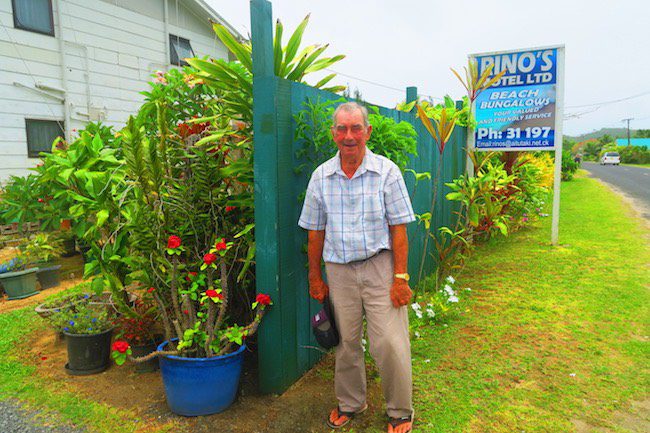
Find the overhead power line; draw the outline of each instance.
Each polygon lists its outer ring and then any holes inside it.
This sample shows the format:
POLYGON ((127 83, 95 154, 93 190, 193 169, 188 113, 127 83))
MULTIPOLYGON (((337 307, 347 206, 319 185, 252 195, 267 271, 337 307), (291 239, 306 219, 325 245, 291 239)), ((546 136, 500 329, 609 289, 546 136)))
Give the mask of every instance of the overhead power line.
POLYGON ((579 108, 599 106, 611 104, 620 102, 640 97, 650 94, 650 91, 646 91, 644 92, 639 94, 633 95, 619 99, 589 104, 571 106, 567 106, 564 108, 579 108))
MULTIPOLYGON (((362 82, 384 88, 402 93, 405 93, 406 88, 398 88, 394 87, 381 83, 376 82, 358 77, 342 73, 331 69, 326 68, 323 70, 330 72, 335 73, 344 77, 353 79, 362 82)), ((425 96, 432 99, 443 100, 443 98, 438 97, 434 97, 430 95, 418 93, 419 96, 425 96)))

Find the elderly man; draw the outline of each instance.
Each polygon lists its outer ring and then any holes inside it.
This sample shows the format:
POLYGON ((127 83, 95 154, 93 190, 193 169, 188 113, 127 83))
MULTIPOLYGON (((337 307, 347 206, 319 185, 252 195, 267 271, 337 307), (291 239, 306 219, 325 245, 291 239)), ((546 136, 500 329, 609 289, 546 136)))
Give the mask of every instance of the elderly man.
POLYGON ((334 112, 332 134, 339 150, 335 156, 318 167, 314 172, 309 183, 299 225, 308 231, 309 287, 311 296, 321 302, 329 295, 341 338, 336 350, 335 389, 338 405, 329 415, 327 423, 330 428, 339 428, 345 425, 356 415, 367 409, 364 350, 362 346, 363 318, 365 314, 371 353, 379 369, 389 419, 388 432, 405 433, 412 431, 413 420, 411 362, 407 307, 412 295, 408 284, 407 263, 408 246, 406 224, 416 220, 400 169, 389 159, 372 153, 365 145, 372 132, 366 108, 351 101, 340 105, 334 112), (328 285, 323 280, 321 270, 321 256, 325 262, 328 285))

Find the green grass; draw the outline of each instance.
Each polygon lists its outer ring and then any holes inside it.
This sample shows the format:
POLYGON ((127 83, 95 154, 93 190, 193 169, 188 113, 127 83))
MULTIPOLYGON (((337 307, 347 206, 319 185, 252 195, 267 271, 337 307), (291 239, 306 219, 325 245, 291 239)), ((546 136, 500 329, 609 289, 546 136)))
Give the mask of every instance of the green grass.
POLYGON ((550 218, 510 237, 478 248, 460 279, 461 284, 472 288, 473 298, 463 316, 445 329, 427 329, 422 338, 413 342, 415 401, 419 426, 423 431, 450 432, 576 432, 572 419, 627 432, 613 424, 613 411, 629 409, 630 401, 647 398, 649 352, 647 342, 650 298, 648 288, 650 255, 641 224, 630 216, 622 202, 594 180, 579 177, 562 185, 560 247, 550 247, 550 218))
POLYGON ((641 167, 646 168, 650 168, 650 164, 629 164, 625 163, 620 165, 628 166, 641 167))
POLYGON ((39 318, 31 307, 0 315, 0 396, 0 400, 9 398, 21 400, 27 407, 37 408, 41 413, 39 417, 41 423, 64 425, 80 425, 86 427, 89 432, 112 433, 133 432, 135 427, 129 422, 124 423, 125 415, 130 421, 134 417, 113 408, 90 400, 73 393, 62 390, 60 384, 55 384, 35 375, 36 368, 24 360, 25 352, 19 349, 25 337, 35 331, 50 332, 44 321, 39 318))

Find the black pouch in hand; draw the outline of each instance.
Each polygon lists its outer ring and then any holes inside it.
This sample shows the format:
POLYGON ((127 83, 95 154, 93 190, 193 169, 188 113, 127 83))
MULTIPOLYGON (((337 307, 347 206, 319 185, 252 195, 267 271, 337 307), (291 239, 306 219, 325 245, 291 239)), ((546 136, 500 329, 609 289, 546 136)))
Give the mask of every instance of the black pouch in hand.
POLYGON ((315 337, 320 346, 326 349, 330 349, 338 345, 340 339, 338 330, 336 326, 332 306, 328 296, 324 298, 323 307, 312 319, 312 329, 315 337))

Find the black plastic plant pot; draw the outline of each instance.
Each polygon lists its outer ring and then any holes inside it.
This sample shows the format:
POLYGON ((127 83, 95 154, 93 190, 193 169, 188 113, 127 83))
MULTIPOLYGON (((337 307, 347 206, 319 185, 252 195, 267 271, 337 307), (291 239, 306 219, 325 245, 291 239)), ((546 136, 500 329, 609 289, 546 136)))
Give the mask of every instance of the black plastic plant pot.
POLYGON ((33 268, 21 271, 9 272, 0 274, 0 284, 4 289, 8 296, 9 300, 23 299, 38 294, 36 273, 39 268, 33 268))
MULTIPOLYGON (((159 361, 157 356, 152 359, 145 362, 139 362, 134 363, 135 367, 135 371, 138 373, 144 373, 153 372, 159 369, 159 361)), ((157 350, 157 344, 153 343, 143 345, 131 345, 132 352, 132 356, 136 358, 139 357, 145 356, 157 350)))
POLYGON ((42 290, 58 286, 60 283, 60 272, 61 265, 53 265, 55 266, 40 267, 37 273, 37 277, 40 284, 42 290))
POLYGON ((110 364, 110 350, 111 346, 112 328, 99 334, 72 334, 64 332, 65 338, 67 344, 68 362, 65 366, 66 372, 72 375, 89 375, 99 373, 107 369, 110 364))
POLYGON ((64 240, 63 243, 63 247, 64 253, 63 251, 62 257, 69 257, 73 256, 77 254, 75 238, 74 237, 70 237, 70 238, 64 240))

